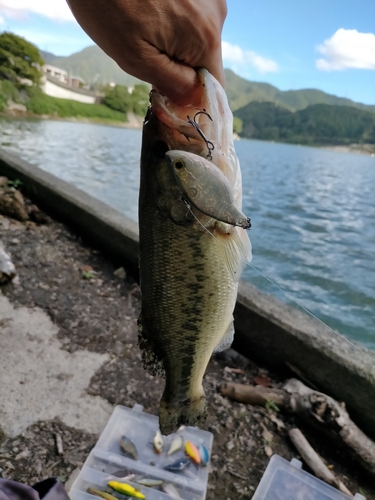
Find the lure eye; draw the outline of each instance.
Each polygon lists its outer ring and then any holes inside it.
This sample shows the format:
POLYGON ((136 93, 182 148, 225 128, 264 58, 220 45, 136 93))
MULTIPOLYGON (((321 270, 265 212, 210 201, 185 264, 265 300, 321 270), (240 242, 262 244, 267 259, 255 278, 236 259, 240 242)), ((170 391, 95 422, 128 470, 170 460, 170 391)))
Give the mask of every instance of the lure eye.
POLYGON ((177 161, 175 164, 175 168, 178 169, 182 169, 183 167, 183 163, 181 161, 177 161))

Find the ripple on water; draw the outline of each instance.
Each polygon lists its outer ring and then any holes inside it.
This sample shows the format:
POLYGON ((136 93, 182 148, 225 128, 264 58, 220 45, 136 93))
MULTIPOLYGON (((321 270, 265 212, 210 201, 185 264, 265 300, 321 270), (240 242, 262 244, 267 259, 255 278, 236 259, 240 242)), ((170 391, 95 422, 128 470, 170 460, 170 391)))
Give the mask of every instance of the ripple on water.
MULTIPOLYGON (((253 264, 263 273, 275 281, 288 293, 288 297, 248 266, 243 277, 264 291, 290 303, 289 294, 334 329, 375 349, 374 313, 375 309, 375 204, 375 158, 358 155, 337 153, 314 148, 241 140, 235 144, 242 168, 243 180, 243 204, 245 213, 252 218, 251 236, 254 257, 253 264)), ((89 124, 36 120, 0 120, 0 129, 2 146, 96 197, 136 220, 138 199, 141 131, 89 124)))

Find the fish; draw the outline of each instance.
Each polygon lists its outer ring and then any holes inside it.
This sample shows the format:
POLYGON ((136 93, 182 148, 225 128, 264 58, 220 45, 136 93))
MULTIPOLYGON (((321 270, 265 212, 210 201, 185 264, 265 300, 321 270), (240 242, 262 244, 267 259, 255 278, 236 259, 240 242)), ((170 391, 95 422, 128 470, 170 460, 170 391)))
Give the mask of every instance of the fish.
POLYGON ((132 441, 128 438, 126 436, 122 436, 120 440, 120 448, 122 452, 124 455, 133 459, 136 460, 138 459, 138 453, 136 447, 132 441))
POLYGON ((200 464, 201 463, 201 459, 200 454, 198 449, 192 442, 188 441, 187 441, 185 445, 185 452, 196 464, 200 464))
POLYGON ((201 103, 182 108, 171 103, 167 97, 155 90, 150 92, 150 105, 143 126, 139 204, 139 253, 142 305, 138 323, 138 344, 142 352, 142 364, 151 374, 165 376, 165 386, 159 407, 159 424, 162 435, 169 435, 182 425, 199 425, 206 418, 206 405, 202 382, 207 365, 213 352, 219 352, 231 345, 234 333, 233 312, 237 295, 238 282, 244 266, 251 260, 251 244, 245 227, 249 227, 250 221, 242 211, 242 191, 241 172, 234 148, 232 133, 232 116, 223 88, 207 70, 198 71, 200 83, 201 103), (199 172, 197 184, 192 184, 174 171, 180 159, 184 162, 186 173, 199 172))
POLYGON ((122 483, 117 481, 110 481, 109 480, 108 485, 109 486, 117 492, 125 495, 130 496, 135 498, 144 499, 146 498, 144 494, 140 491, 137 489, 126 483, 122 483))
POLYGON ((115 496, 109 493, 103 491, 97 490, 93 488, 89 487, 88 489, 87 487, 87 492, 93 495, 98 496, 105 499, 106 500, 119 500, 115 496))
POLYGON ((174 438, 167 453, 167 455, 170 455, 174 453, 180 449, 183 445, 183 437, 181 436, 176 436, 178 437, 174 438))
POLYGON ((177 489, 173 484, 169 483, 164 483, 162 486, 162 491, 174 499, 181 499, 181 497, 177 489))
POLYGON ((159 454, 161 453, 163 449, 164 443, 160 430, 157 430, 156 434, 153 441, 154 448, 155 452, 159 454))
POLYGON ((187 468, 190 465, 191 461, 189 458, 181 458, 176 461, 164 467, 165 470, 172 472, 181 472, 187 468))
POLYGON ((206 447, 202 444, 200 444, 198 448, 201 460, 201 464, 202 466, 206 466, 208 464, 209 460, 209 453, 206 447))

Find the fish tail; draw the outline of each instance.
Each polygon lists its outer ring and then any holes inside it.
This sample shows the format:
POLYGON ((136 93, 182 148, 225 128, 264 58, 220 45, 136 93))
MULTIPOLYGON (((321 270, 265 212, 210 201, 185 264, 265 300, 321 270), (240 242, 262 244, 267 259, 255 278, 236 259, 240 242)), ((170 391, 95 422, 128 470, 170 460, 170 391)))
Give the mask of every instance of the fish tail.
POLYGON ((159 422, 161 433, 164 435, 168 435, 174 432, 182 425, 196 426, 198 424, 204 422, 207 416, 206 411, 206 403, 204 393, 197 398, 192 398, 182 401, 167 402, 164 394, 160 402, 159 415, 159 422))

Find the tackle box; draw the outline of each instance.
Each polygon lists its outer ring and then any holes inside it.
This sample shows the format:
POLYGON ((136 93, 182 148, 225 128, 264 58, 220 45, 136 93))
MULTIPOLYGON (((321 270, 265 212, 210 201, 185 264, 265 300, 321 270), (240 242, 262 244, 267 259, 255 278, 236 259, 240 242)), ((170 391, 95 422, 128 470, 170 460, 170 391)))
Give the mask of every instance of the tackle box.
MULTIPOLYGON (((273 455, 259 484, 251 500, 348 500, 352 497, 350 497, 312 475, 302 469, 302 463, 298 460, 293 458, 290 462, 277 455, 273 455)), ((366 500, 366 498, 357 492, 354 497, 355 500, 366 500)))
MULTIPOLYGON (((170 445, 177 435, 181 435, 185 442, 190 441, 197 446, 204 445, 211 457, 213 438, 212 433, 193 427, 182 427, 175 433, 168 436, 163 436, 164 444, 162 453, 158 454, 154 451, 153 442, 156 432, 159 428, 158 417, 143 412, 143 406, 135 404, 132 409, 122 406, 116 406, 97 443, 88 456, 78 476, 71 487, 69 494, 71 500, 98 500, 98 496, 91 495, 86 491, 89 487, 103 491, 110 492, 107 483, 111 480, 125 482, 141 491, 145 496, 147 500, 170 500, 171 496, 163 492, 160 487, 145 487, 123 478, 132 474, 145 478, 162 480, 173 485, 182 499, 187 500, 204 500, 206 496, 209 468, 209 463, 205 466, 197 465, 192 461, 187 468, 180 472, 170 472, 164 468, 180 459, 186 458, 184 447, 169 456, 167 455, 170 445), (138 460, 127 457, 123 454, 120 447, 120 440, 123 435, 133 442, 138 452, 138 460)), ((112 491, 111 494, 123 499, 128 498, 112 491)))

